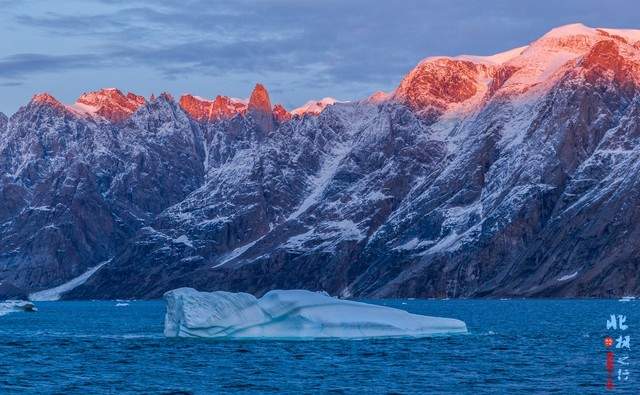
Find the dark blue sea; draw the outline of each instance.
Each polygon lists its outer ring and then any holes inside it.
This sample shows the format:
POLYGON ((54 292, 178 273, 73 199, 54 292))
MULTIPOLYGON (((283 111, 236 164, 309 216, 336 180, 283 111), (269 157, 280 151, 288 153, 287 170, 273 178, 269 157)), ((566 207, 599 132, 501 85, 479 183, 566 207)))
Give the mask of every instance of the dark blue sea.
POLYGON ((459 318, 467 323, 470 334, 412 340, 308 341, 210 341, 198 339, 167 339, 162 336, 164 305, 162 301, 131 301, 128 306, 116 306, 116 301, 41 302, 37 313, 13 313, 0 317, 0 394, 217 394, 221 393, 446 394, 517 394, 521 393, 596 394, 640 394, 640 301, 593 300, 378 300, 370 302, 401 308, 414 313, 459 318), (630 336, 630 349, 611 346, 615 365, 611 374, 613 389, 607 390, 606 350, 603 340, 608 334, 617 340, 618 336, 630 336), (627 330, 605 328, 611 314, 626 316, 627 330))

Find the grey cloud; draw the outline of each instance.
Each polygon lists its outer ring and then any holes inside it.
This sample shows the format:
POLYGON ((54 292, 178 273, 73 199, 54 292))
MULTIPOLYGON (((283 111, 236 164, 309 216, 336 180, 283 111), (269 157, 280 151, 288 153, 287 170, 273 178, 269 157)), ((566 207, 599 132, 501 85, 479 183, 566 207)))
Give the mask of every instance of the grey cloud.
POLYGON ((5 82, 0 82, 0 86, 5 87, 15 87, 23 85, 23 82, 15 81, 9 81, 5 82))
POLYGON ((24 54, 17 54, 8 56, 0 59, 0 78, 9 78, 13 79, 23 77, 33 73, 64 71, 72 69, 79 69, 97 66, 103 62, 101 58, 89 54, 67 55, 51 55, 26 53, 24 54))

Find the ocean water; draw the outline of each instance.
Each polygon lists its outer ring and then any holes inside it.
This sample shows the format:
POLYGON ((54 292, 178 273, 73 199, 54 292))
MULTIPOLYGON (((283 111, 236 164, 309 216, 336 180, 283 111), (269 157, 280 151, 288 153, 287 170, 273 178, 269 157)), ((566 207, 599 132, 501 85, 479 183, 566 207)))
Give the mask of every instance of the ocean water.
POLYGON ((470 334, 419 339, 338 341, 216 341, 197 339, 167 339, 162 336, 164 305, 162 301, 132 301, 126 307, 109 301, 55 302, 38 303, 38 313, 13 313, 0 317, 0 394, 207 394, 230 393, 323 393, 484 394, 552 393, 565 394, 640 394, 640 300, 624 303, 613 300, 377 300, 369 302, 401 308, 414 313, 459 318, 467 323, 470 334), (607 390, 606 349, 602 340, 607 336, 630 335, 630 349, 610 349, 616 358, 627 356, 619 381, 617 360, 612 379, 613 389, 607 390), (627 330, 605 329, 611 314, 626 315, 627 330))

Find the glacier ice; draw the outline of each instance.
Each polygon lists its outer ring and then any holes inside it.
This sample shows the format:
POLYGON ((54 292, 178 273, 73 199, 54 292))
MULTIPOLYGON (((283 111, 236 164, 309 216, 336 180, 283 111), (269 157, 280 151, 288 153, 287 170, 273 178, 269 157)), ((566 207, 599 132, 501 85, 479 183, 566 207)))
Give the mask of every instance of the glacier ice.
POLYGON ((28 301, 20 300, 7 300, 0 303, 0 316, 8 314, 12 312, 17 312, 21 311, 30 312, 34 312, 38 310, 33 303, 28 301))
POLYGON ((191 288, 179 288, 163 294, 167 305, 164 333, 168 337, 197 337, 230 339, 239 338, 299 339, 334 338, 357 339, 376 337, 423 337, 432 335, 467 332, 465 323, 460 320, 412 314, 399 309, 333 298, 327 294, 302 290, 277 290, 269 292, 259 299, 247 293, 213 292, 200 292, 191 288))

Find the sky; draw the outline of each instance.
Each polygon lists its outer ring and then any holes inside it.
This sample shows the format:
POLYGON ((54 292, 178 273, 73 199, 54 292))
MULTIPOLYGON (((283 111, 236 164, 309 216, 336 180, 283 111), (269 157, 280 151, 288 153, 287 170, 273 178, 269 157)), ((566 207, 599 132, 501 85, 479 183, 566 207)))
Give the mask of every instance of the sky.
POLYGON ((37 92, 49 92, 63 102, 71 103, 84 92, 113 87, 147 96, 165 91, 177 96, 186 93, 212 98, 219 94, 247 98, 256 82, 267 86, 273 103, 281 103, 291 110, 310 100, 330 96, 342 100, 359 99, 379 90, 390 91, 422 59, 429 56, 466 54, 487 55, 528 44, 555 26, 579 22, 593 27, 640 28, 638 0, 493 0, 489 1, 459 0, 412 0, 394 1, 372 0, 274 0, 270 1, 248 0, 67 0, 63 1, 33 0, 27 2, 0 0, 0 111, 11 115, 37 92))

